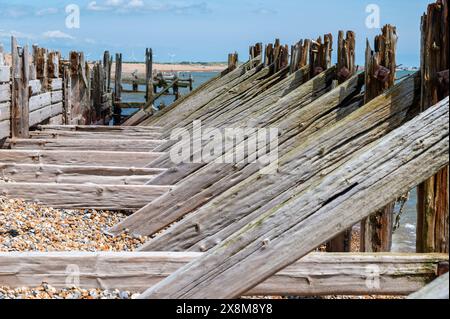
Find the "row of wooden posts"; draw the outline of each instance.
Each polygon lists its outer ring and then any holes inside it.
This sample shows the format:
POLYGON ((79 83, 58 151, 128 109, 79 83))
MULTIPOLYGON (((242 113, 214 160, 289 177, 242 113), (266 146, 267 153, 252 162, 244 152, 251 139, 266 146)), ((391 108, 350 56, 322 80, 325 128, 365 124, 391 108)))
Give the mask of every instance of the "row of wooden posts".
POLYGON ((109 122, 112 108, 111 71, 112 60, 109 56, 109 52, 105 52, 103 62, 95 62, 90 65, 85 61, 83 53, 79 52, 71 52, 68 59, 64 60, 59 52, 52 51, 33 45, 31 53, 28 46, 20 47, 15 37, 11 38, 11 61, 9 66, 3 60, 2 71, 5 82, 1 83, 4 93, 2 98, 3 108, 10 108, 10 118, 3 119, 10 123, 8 132, 2 132, 2 136, 22 138, 28 138, 30 128, 39 124, 105 124, 109 122))

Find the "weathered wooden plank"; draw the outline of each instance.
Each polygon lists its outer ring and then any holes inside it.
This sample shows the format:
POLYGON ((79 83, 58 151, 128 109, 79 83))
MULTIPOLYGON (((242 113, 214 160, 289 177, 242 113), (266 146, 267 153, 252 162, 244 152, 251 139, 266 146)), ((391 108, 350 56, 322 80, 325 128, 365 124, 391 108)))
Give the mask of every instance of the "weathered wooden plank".
POLYGON ((10 85, 8 84, 0 84, 0 102, 4 102, 11 101, 11 92, 10 85))
POLYGON ((446 99, 389 134, 366 147, 348 161, 327 174, 318 182, 284 203, 263 213, 201 257, 192 262, 142 294, 141 298, 231 298, 239 296, 285 267, 293 263, 314 249, 414 187, 419 180, 424 180, 448 164, 449 138, 449 98, 446 99))
MULTIPOLYGON (((249 295, 286 295, 295 296, 346 295, 406 295, 422 287, 436 276, 436 271, 440 262, 448 261, 448 255, 442 254, 419 255, 413 254, 362 254, 312 253, 277 273, 247 293, 249 295)), ((151 252, 147 253, 125 252, 118 253, 110 252, 92 253, 86 252, 28 252, 22 253, 0 253, 0 285, 16 288, 38 286, 45 282, 56 288, 65 288, 75 282, 67 282, 68 272, 68 265, 77 265, 79 270, 77 286, 86 289, 114 289, 141 292, 170 275, 186 264, 201 256, 201 253, 193 253, 151 252)))
POLYGON ((55 91, 51 92, 51 103, 54 104, 61 102, 62 102, 63 98, 63 94, 62 90, 58 90, 60 91, 55 91))
POLYGON ((73 138, 88 139, 127 139, 125 140, 134 139, 141 139, 158 140, 162 137, 160 133, 148 132, 121 131, 107 131, 103 132, 79 131, 48 130, 47 130, 41 131, 34 131, 30 132, 30 137, 33 138, 43 139, 56 138, 73 138))
MULTIPOLYGON (((30 91, 31 95, 37 95, 41 93, 42 89, 42 85, 41 80, 37 79, 39 80, 31 80, 29 81, 30 91)), ((31 98, 30 99, 31 101, 31 98)), ((31 105, 30 106, 31 108, 31 105)))
POLYGON ((44 121, 50 118, 60 114, 63 112, 63 105, 62 103, 58 103, 56 104, 52 104, 36 110, 30 113, 29 118, 29 122, 30 126, 33 126, 43 122, 44 121))
POLYGON ((96 132, 123 132, 121 131, 128 132, 159 132, 163 129, 161 127, 153 126, 103 126, 97 125, 99 126, 93 125, 42 125, 38 127, 42 130, 54 130, 73 131, 96 132))
POLYGON ((4 121, 0 121, 0 139, 7 138, 5 137, 10 137, 10 125, 11 125, 9 120, 2 120, 4 121))
POLYGON ((130 210, 135 210, 140 208, 152 200, 171 190, 171 186, 152 186, 118 185, 72 184, 40 184, 38 188, 35 183, 0 183, 0 194, 8 198, 18 198, 43 204, 56 208, 89 209, 130 210))
POLYGON ((66 150, 62 151, 30 150, 0 150, 0 162, 11 164, 38 164, 61 165, 90 166, 102 166, 125 167, 144 167, 165 153, 141 152, 125 152, 89 151, 76 151, 66 150))
POLYGON ((200 92, 184 100, 181 104, 176 104, 162 111, 165 116, 160 116, 152 117, 150 123, 146 123, 146 124, 161 126, 171 126, 183 119, 201 106, 209 102, 218 96, 231 89, 241 82, 251 76, 256 72, 255 67, 261 63, 259 56, 258 58, 245 63, 212 83, 200 92))
POLYGON ((42 108, 43 108, 52 104, 51 99, 51 92, 48 92, 30 97, 29 102, 30 109, 30 113, 42 108))
POLYGON ((2 164, 0 161, 0 175, 7 178, 7 181, 33 183, 49 183, 72 184, 87 184, 91 183, 95 184, 112 185, 143 185, 157 175, 163 172, 165 169, 158 169, 122 167, 86 166, 69 166, 61 165, 31 164, 2 164))
POLYGON ((7 120, 9 120, 11 115, 11 103, 9 102, 4 102, 0 103, 0 121, 7 120))
POLYGON ((447 272, 446 274, 439 277, 429 284, 418 291, 413 293, 407 297, 410 299, 449 299, 449 273, 447 272))
MULTIPOLYGON (((59 149, 80 150, 91 150, 114 151, 145 152, 151 151, 156 147, 164 143, 164 140, 146 140, 138 139, 128 140, 122 139, 124 140, 84 139, 11 139, 9 142, 10 147, 14 149, 41 150, 55 150, 59 149)), ((134 159, 130 159, 131 162, 134 159)))
POLYGON ((0 65, 0 83, 6 83, 10 82, 11 79, 10 66, 2 65, 0 65))
MULTIPOLYGON (((177 220, 185 214, 204 204, 211 199, 227 190, 258 171, 260 169, 255 165, 238 165, 236 168, 234 164, 218 165, 211 163, 196 171, 192 165, 180 165, 169 170, 150 182, 155 185, 159 183, 164 184, 174 184, 181 177, 193 172, 195 173, 179 182, 169 198, 160 198, 154 202, 149 204, 140 211, 126 219, 110 230, 114 233, 126 227, 136 234, 141 233, 152 234, 177 220)), ((283 143, 290 140, 304 141, 306 137, 325 125, 334 123, 342 117, 351 112, 353 108, 339 107, 340 103, 358 92, 360 87, 357 75, 347 83, 324 95, 309 105, 302 103, 303 97, 312 93, 312 87, 319 86, 312 84, 304 91, 300 88, 291 93, 294 95, 287 95, 283 102, 272 104, 275 114, 279 108, 287 107, 286 101, 292 102, 295 106, 293 113, 272 124, 280 129, 279 146, 280 156, 289 151, 289 147, 284 148, 283 143), (311 93, 299 93, 307 91, 311 93)), ((151 164, 160 163, 169 156, 164 156, 151 164)), ((245 148, 245 141, 239 145, 245 148)), ((235 149, 227 150, 228 154, 235 149)), ((312 83, 317 84, 314 80, 312 83)))
MULTIPOLYGON (((449 95, 449 74, 450 36, 448 10, 448 0, 440 0, 428 5, 427 12, 421 18, 421 60, 422 82, 421 109, 424 110, 434 105, 440 100, 449 95)), ((449 239, 449 170, 448 165, 429 179, 418 185, 417 192, 417 210, 418 214, 416 232, 416 246, 417 252, 444 252, 449 253, 450 244, 449 239)))
POLYGON ((62 90, 63 88, 63 82, 62 78, 57 78, 53 79, 49 79, 49 87, 51 91, 62 90))
POLYGON ((136 125, 137 125, 151 116, 152 116, 152 112, 149 112, 145 110, 139 110, 124 122, 123 125, 129 126, 136 125))

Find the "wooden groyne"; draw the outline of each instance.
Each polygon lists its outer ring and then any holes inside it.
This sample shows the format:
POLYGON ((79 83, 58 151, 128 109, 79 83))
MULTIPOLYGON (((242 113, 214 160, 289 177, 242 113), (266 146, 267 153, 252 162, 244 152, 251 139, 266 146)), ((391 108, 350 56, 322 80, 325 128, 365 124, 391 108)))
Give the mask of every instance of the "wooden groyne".
POLYGON ((87 287, 138 289, 144 298, 234 298, 246 295, 314 296, 335 294, 378 295, 384 294, 407 295, 424 288, 410 298, 445 297, 441 292, 449 277, 441 276, 448 272, 448 202, 441 197, 448 194, 448 185, 444 183, 449 151, 449 97, 442 85, 448 81, 448 30, 440 27, 448 25, 447 0, 440 0, 430 6, 422 21, 422 69, 396 82, 396 27, 385 25, 372 45, 367 41, 364 71, 359 71, 355 63, 355 32, 339 30, 337 44, 330 33, 313 39, 303 39, 290 47, 278 40, 266 45, 258 43, 250 47, 249 61, 239 64, 237 54, 229 55, 229 68, 159 112, 148 109, 155 100, 151 49, 146 50, 146 105, 122 126, 105 126, 111 116, 121 121, 119 112, 122 105, 121 55, 117 53, 114 91, 110 90, 112 61, 109 53, 91 69, 80 53, 72 53, 68 61, 55 54, 36 48, 31 63, 27 61, 26 48, 18 48, 13 39, 14 62, 12 68, 5 65, 0 52, 1 99, 0 127, 4 141, 0 156, 0 195, 12 198, 21 198, 60 208, 83 208, 128 210, 134 213, 107 231, 114 236, 126 232, 152 237, 135 253, 0 253, 0 283, 13 286, 37 284, 44 277, 57 287, 63 286, 63 267, 74 262, 82 267, 80 284, 87 287), (395 201, 423 181, 419 189, 418 255, 390 253, 395 201), (205 141, 194 121, 222 133, 231 128, 243 130, 228 143, 215 139, 205 141), (248 141, 259 141, 268 151, 276 143, 277 159, 272 165, 254 164, 260 150, 248 147, 248 141), (179 164, 172 159, 173 146, 189 147, 196 144, 201 146, 179 164), (361 223, 361 253, 349 253, 351 228, 361 223), (33 113, 42 109, 53 110, 59 102, 58 113, 33 120, 33 113), (367 285, 368 269, 377 268, 378 287, 367 285), (278 129, 277 134, 261 141, 257 129, 278 129), (174 140, 172 133, 178 129, 193 137, 188 140, 174 140), (210 148, 209 161, 194 161, 203 156, 205 144, 210 148), (329 253, 317 253, 315 249, 325 244, 329 253), (46 93, 51 102, 34 102, 34 95, 41 101, 46 93), (333 63, 332 52, 336 45, 337 62, 333 63), (51 91, 56 78, 61 84, 51 91), (232 158, 231 162, 219 162, 224 158, 232 158))

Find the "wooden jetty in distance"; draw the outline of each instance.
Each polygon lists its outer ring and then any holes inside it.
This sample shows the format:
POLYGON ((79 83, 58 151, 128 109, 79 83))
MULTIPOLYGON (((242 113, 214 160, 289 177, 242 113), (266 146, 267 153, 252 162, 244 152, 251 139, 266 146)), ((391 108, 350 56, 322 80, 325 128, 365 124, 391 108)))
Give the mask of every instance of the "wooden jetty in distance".
POLYGON ((439 0, 429 5, 421 21, 421 69, 398 82, 395 78, 397 31, 393 25, 385 25, 372 43, 367 40, 364 71, 359 71, 355 63, 355 32, 339 31, 336 46, 332 34, 326 34, 316 39, 303 39, 291 46, 283 44, 278 39, 268 44, 257 43, 251 47, 249 60, 239 65, 237 54, 229 54, 229 68, 156 113, 151 107, 155 96, 151 49, 146 50, 145 105, 122 125, 107 126, 113 116, 119 124, 118 111, 122 106, 121 54, 116 54, 114 86, 112 91, 112 60, 108 51, 102 60, 89 67, 81 53, 72 52, 66 61, 58 53, 35 47, 30 62, 27 47, 22 48, 12 39, 13 65, 6 65, 0 49, 0 194, 5 197, 20 198, 59 208, 85 208, 133 211, 131 215, 107 231, 112 237, 126 230, 132 234, 152 236, 137 252, 107 253, 0 253, 0 285, 19 287, 38 284, 43 278, 56 287, 64 286, 63 275, 67 264, 78 264, 81 270, 80 285, 85 288, 134 289, 141 291, 141 298, 233 298, 258 295, 301 296, 344 295, 400 295, 412 298, 448 298, 448 243, 449 61, 448 0, 439 0), (416 254, 391 253, 395 201, 419 184, 419 199, 416 254), (223 141, 204 139, 194 121, 222 133, 231 128, 251 128, 224 145, 223 141), (267 151, 276 143, 277 160, 266 165, 254 164, 260 149, 250 148, 248 142, 258 140, 267 151), (192 144, 202 146, 180 162, 175 164, 172 157, 173 146, 188 147, 192 144), (361 224, 362 233, 359 253, 350 253, 351 227, 361 224), (260 140, 258 129, 278 128, 277 135, 260 140), (188 140, 173 140, 173 131, 184 132, 193 138, 188 140), (194 161, 203 155, 205 145, 211 150, 208 161, 194 161), (377 285, 367 285, 368 276, 376 276, 377 285), (334 45, 337 51, 337 62, 331 58, 334 45), (234 159, 238 149, 243 154, 240 160, 234 159), (324 244, 328 252, 316 252, 324 244), (222 162, 222 158, 232 158, 234 162, 222 162))

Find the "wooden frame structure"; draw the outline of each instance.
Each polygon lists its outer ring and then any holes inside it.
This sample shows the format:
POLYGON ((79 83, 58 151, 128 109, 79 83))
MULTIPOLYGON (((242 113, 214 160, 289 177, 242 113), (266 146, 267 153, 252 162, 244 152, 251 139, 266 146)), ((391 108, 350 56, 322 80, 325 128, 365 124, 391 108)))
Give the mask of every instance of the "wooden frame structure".
MULTIPOLYGON (((388 24, 377 39, 374 51, 367 45, 365 71, 358 72, 355 62, 355 33, 339 31, 337 65, 332 64, 333 37, 329 33, 315 40, 305 39, 289 47, 277 39, 273 44, 251 46, 249 61, 238 66, 236 55, 229 55, 229 69, 160 112, 136 117, 137 126, 107 126, 87 125, 98 120, 77 122, 73 116, 65 124, 41 125, 28 133, 29 125, 21 123, 35 103, 18 103, 27 97, 21 86, 28 75, 23 71, 12 73, 12 90, 3 84, 7 77, 0 75, 0 107, 13 106, 9 116, 0 117, 1 122, 12 122, 14 134, 4 133, 6 149, 0 151, 0 169, 6 182, 0 181, 0 194, 39 202, 56 207, 131 210, 136 212, 107 231, 114 236, 126 229, 133 234, 154 236, 137 252, 128 254, 34 253, 0 254, 0 284, 31 285, 47 280, 58 287, 63 286, 64 266, 74 261, 82 266, 81 280, 83 287, 138 289, 142 298, 234 298, 246 295, 409 294, 426 287, 410 298, 441 296, 442 281, 448 286, 448 268, 448 211, 437 209, 434 219, 439 228, 439 254, 390 254, 391 211, 387 209, 400 196, 448 165, 449 137, 449 93, 442 90, 427 103, 424 96, 430 85, 424 71, 444 81, 449 64, 431 68, 429 59, 423 58, 422 70, 394 84, 396 29, 388 24), (254 130, 226 146, 208 162, 173 163, 170 154, 175 142, 170 138, 174 129, 183 129, 194 137, 188 143, 204 143, 192 121, 221 130, 241 127, 278 128, 277 147, 279 157, 274 174, 261 174, 261 166, 250 162, 258 150, 246 148, 246 141, 259 138, 254 130), (365 253, 335 253, 348 250, 348 229, 365 219, 364 238, 365 253), (215 159, 234 155, 236 149, 243 151, 244 159, 236 164, 218 164, 215 159), (379 289, 366 285, 374 266, 378 270, 379 289), (310 253, 328 242, 328 253, 310 253), (21 267, 12 276, 9 271, 19 263, 21 267), (371 219, 374 213, 387 217, 371 219), (131 280, 123 283, 123 275, 131 280), (12 100, 5 99, 12 91, 12 100)), ((84 115, 87 85, 83 77, 73 78, 73 70, 86 71, 81 52, 71 55, 71 85, 61 84, 78 96, 70 99, 71 109, 84 115)), ((430 28, 448 24, 448 16, 438 13, 447 8, 447 0, 438 0, 423 19, 423 56, 428 58, 430 28)), ((99 106, 104 102, 104 95, 96 90, 107 88, 109 81, 98 64, 94 70, 93 91, 87 90, 99 106)), ((423 239, 430 230, 425 222, 417 224, 423 239)), ((26 64, 26 59, 17 48, 15 65, 26 64)), ((116 80, 115 102, 120 101, 120 75, 116 80)), ((111 70, 109 54, 105 55, 103 70, 111 70)), ((0 50, 0 71, 4 74, 5 67, 0 50)), ((268 148, 274 138, 261 142, 268 148)), ((37 49, 35 61, 40 61, 41 51, 37 49)), ((120 54, 115 67, 120 69, 120 54)), ((152 92, 147 80, 147 95, 152 92)), ((147 51, 147 62, 152 52, 147 51)))

